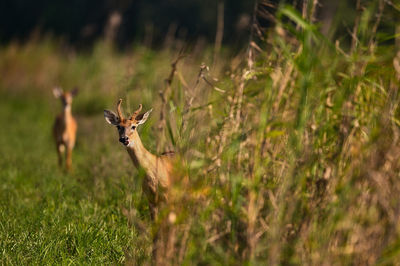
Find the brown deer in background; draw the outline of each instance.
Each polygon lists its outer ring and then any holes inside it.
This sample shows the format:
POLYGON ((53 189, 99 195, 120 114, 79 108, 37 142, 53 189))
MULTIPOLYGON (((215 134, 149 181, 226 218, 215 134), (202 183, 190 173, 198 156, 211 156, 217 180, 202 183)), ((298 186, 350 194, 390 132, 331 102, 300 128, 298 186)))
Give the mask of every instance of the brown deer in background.
POLYGON ((61 168, 63 164, 63 155, 66 150, 65 165, 67 171, 71 170, 72 164, 72 151, 75 144, 77 127, 77 123, 71 112, 71 105, 74 97, 76 95, 79 89, 75 88, 71 91, 64 91, 60 88, 57 87, 53 89, 53 93, 55 97, 61 100, 63 109, 62 113, 57 116, 55 120, 53 128, 53 132, 56 144, 59 164, 61 168))
POLYGON ((167 192, 171 184, 173 165, 170 157, 171 153, 159 156, 154 155, 144 147, 138 134, 137 127, 146 122, 147 119, 152 110, 140 114, 142 107, 141 103, 138 109, 134 112, 132 116, 128 118, 124 118, 121 109, 122 98, 117 103, 117 114, 108 110, 104 110, 104 115, 105 119, 108 123, 117 127, 119 136, 119 140, 126 148, 134 164, 137 168, 141 167, 145 170, 146 176, 141 187, 148 198, 152 221, 156 219, 158 206, 161 201, 167 200, 167 192))

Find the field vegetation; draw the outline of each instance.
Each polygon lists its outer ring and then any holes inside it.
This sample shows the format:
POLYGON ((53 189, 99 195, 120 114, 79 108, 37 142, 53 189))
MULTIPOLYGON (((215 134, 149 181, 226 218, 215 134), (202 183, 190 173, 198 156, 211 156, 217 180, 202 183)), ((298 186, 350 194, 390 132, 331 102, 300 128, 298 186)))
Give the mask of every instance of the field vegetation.
POLYGON ((275 24, 259 37, 254 31, 247 49, 238 53, 224 46, 217 55, 211 46, 196 46, 182 50, 174 45, 155 51, 137 44, 122 52, 106 41, 98 41, 91 51, 75 51, 53 37, 33 38, 25 43, 11 43, 0 47, 0 263, 5 265, 52 264, 143 264, 151 262, 152 238, 159 229, 162 236, 156 244, 163 263, 191 265, 272 265, 281 264, 340 265, 397 264, 400 258, 400 111, 399 107, 400 47, 398 23, 400 6, 392 1, 365 1, 344 30, 338 26, 328 35, 321 34, 319 25, 314 22, 311 2, 301 14, 290 6, 281 5, 275 15, 275 24), (144 144, 153 154, 175 149, 181 161, 176 167, 177 176, 188 176, 189 183, 175 181, 172 200, 161 212, 159 220, 152 224, 147 203, 140 186, 144 173, 135 169, 125 149, 119 144, 116 130, 104 122, 103 109, 114 109, 119 98, 124 98, 123 110, 132 113, 141 102, 145 110, 154 108, 150 119, 138 130, 144 144), (57 167, 56 152, 51 133, 52 121, 61 107, 50 91, 55 86, 71 89, 77 85, 80 90, 72 108, 79 125, 76 149, 73 154, 73 173, 66 173, 57 167))

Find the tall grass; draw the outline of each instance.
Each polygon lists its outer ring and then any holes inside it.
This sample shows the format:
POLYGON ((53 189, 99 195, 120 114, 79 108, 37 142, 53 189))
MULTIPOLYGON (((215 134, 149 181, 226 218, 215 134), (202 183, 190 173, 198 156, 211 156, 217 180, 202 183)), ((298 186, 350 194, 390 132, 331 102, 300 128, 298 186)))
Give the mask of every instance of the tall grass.
POLYGON ((380 34, 379 28, 383 15, 393 11, 379 1, 372 1, 356 16, 351 38, 332 41, 320 34, 311 13, 302 15, 289 6, 279 7, 276 25, 270 29, 255 58, 250 58, 244 53, 235 57, 223 56, 215 68, 208 70, 207 66, 213 59, 212 51, 186 57, 178 62, 169 82, 164 82, 171 72, 170 64, 179 56, 172 50, 153 52, 137 46, 125 55, 100 42, 90 53, 76 53, 60 47, 56 41, 49 39, 22 45, 10 44, 0 50, 1 94, 1 140, 2 164, 0 194, 0 247, 2 262, 9 264, 32 263, 142 263, 149 261, 152 245, 151 239, 157 230, 163 234, 157 244, 164 263, 181 264, 396 264, 400 256, 400 240, 398 224, 400 212, 399 153, 399 80, 397 47, 390 37, 380 34), (159 221, 151 224, 146 202, 141 191, 142 171, 136 171, 122 147, 118 145, 116 132, 103 121, 101 109, 113 107, 120 96, 126 99, 125 110, 132 111, 141 102, 145 108, 154 107, 155 113, 139 132, 146 146, 155 153, 174 148, 183 162, 176 166, 177 177, 187 175, 190 182, 184 185, 177 180, 172 200, 161 212, 159 221), (50 93, 53 85, 65 87, 80 86, 81 92, 73 109, 79 121, 78 146, 73 156, 75 171, 69 176, 56 169, 56 154, 50 138, 51 121, 57 107, 50 93), (160 114, 167 118, 161 124, 160 114))

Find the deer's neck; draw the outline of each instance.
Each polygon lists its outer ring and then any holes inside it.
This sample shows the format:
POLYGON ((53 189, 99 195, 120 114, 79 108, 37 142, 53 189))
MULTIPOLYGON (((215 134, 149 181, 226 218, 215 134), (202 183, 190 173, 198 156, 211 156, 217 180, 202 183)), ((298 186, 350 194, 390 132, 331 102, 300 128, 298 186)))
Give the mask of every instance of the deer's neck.
POLYGON ((133 132, 133 136, 131 140, 133 141, 129 147, 127 147, 128 152, 133 162, 137 168, 142 167, 147 173, 151 171, 154 167, 154 161, 155 163, 157 157, 151 153, 144 147, 138 134, 136 130, 133 132))
POLYGON ((65 123, 68 123, 69 120, 72 119, 71 109, 71 105, 66 105, 63 109, 63 116, 65 123))
MULTIPOLYGON (((137 168, 141 167, 145 170, 147 178, 145 186, 150 188, 153 193, 159 189, 157 188, 166 189, 169 187, 171 182, 170 177, 171 166, 166 163, 163 159, 149 152, 143 145, 136 130, 132 138, 133 142, 127 149, 130 156, 133 162, 137 168)), ((162 197, 166 197, 165 195, 162 197)))

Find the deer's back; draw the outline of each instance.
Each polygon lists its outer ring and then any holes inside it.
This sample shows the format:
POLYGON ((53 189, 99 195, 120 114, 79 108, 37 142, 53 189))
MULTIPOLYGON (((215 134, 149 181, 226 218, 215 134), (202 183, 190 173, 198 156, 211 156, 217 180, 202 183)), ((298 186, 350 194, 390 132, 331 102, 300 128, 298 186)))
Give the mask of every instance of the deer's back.
POLYGON ((142 187, 150 202, 157 204, 159 202, 168 200, 168 192, 171 186, 173 177, 173 159, 169 156, 161 155, 163 156, 156 157, 156 161, 155 163, 156 167, 150 171, 146 171, 146 177, 143 181, 142 187))

